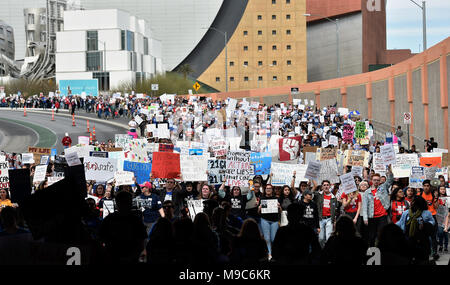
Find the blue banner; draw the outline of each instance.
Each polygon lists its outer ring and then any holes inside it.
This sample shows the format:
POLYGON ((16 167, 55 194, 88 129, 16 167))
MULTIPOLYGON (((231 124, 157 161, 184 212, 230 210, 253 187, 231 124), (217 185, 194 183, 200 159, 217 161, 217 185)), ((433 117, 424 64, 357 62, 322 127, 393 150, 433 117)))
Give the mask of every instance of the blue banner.
POLYGON ((189 155, 201 155, 199 156, 203 155, 203 149, 189 149, 189 155))
POLYGON ((152 163, 145 163, 126 161, 125 159, 124 163, 123 170, 133 172, 136 178, 136 180, 138 184, 142 184, 147 181, 150 181, 150 175, 152 167, 152 163))
POLYGON ((70 90, 70 94, 75 95, 81 95, 83 91, 84 92, 85 92, 87 96, 98 96, 98 79, 88 79, 84 80, 59 80, 59 89, 62 95, 68 96, 69 94, 69 88, 70 90))
POLYGON ((270 174, 271 163, 272 161, 272 156, 271 152, 267 152, 257 153, 252 152, 251 154, 250 161, 251 165, 254 165, 255 169, 255 175, 266 175, 270 174))

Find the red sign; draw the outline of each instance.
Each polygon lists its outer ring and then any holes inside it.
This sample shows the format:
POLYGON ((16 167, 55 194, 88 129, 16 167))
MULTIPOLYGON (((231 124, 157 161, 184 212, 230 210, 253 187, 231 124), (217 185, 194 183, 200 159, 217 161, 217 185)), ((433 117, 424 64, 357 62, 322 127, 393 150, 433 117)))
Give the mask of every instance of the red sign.
POLYGON ((181 173, 180 164, 180 154, 176 153, 164 152, 153 152, 152 169, 152 178, 179 178, 181 173))
POLYGON ((159 150, 157 151, 162 152, 173 152, 174 146, 173 144, 159 144, 159 150))
POLYGON ((299 136, 297 137, 293 137, 281 139, 279 141, 279 147, 280 161, 285 161, 292 160, 298 158, 300 152, 301 142, 301 137, 299 136))

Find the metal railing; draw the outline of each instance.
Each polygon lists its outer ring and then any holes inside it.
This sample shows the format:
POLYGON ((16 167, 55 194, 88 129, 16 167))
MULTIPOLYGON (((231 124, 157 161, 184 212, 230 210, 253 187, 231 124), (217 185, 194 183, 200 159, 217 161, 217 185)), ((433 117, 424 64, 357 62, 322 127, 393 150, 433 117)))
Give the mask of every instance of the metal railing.
MULTIPOLYGON (((384 141, 386 137, 386 133, 389 132, 395 131, 397 128, 397 126, 393 126, 376 120, 371 119, 373 120, 370 120, 372 124, 374 132, 374 139, 377 141, 384 141)), ((425 151, 425 144, 424 142, 425 138, 423 137, 418 136, 414 134, 410 134, 414 140, 414 144, 416 145, 416 150, 421 151, 425 151)), ((408 135, 406 129, 402 129, 403 133, 404 133, 402 137, 402 145, 407 147, 408 141, 408 135)), ((411 145, 413 144, 411 141, 411 145)))

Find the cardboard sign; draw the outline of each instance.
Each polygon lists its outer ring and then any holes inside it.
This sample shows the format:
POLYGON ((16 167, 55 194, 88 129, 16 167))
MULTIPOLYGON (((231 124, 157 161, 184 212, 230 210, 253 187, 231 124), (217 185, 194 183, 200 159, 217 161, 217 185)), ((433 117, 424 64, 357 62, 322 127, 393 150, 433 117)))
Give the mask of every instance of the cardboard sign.
POLYGON ((226 160, 224 159, 209 159, 208 162, 208 181, 210 185, 220 185, 225 182, 226 182, 226 160))
POLYGON ((363 169, 365 169, 361 166, 352 166, 351 172, 354 177, 357 176, 359 176, 361 179, 363 176, 363 169))
POLYGON ((251 155, 250 162, 254 167, 254 174, 257 175, 266 175, 270 174, 271 168, 272 156, 271 152, 261 152, 253 153, 252 151, 251 155))
POLYGON ((86 180, 94 180, 100 182, 105 182, 113 178, 115 173, 117 170, 117 163, 115 159, 108 158, 90 157, 85 157, 84 160, 85 176, 86 180))
POLYGON ((181 173, 180 164, 180 154, 175 153, 161 152, 153 152, 152 170, 152 174, 153 178, 179 178, 181 173))
POLYGON ((321 161, 333 159, 336 159, 337 157, 337 148, 321 148, 317 150, 317 152, 318 160, 321 161))
POLYGON ((138 126, 143 122, 143 120, 140 116, 136 115, 134 118, 134 119, 138 126))
POLYGON ((209 181, 206 173, 208 168, 208 156, 202 156, 180 155, 180 167, 183 181, 209 181))
POLYGON ((134 185, 134 179, 133 181, 134 175, 134 173, 133 172, 125 171, 116 171, 114 175, 115 183, 116 186, 127 185, 134 185))
POLYGON ((293 137, 280 139, 279 142, 279 155, 280 161, 285 161, 292 160, 298 158, 300 151, 301 141, 301 137, 299 136, 297 137, 293 137))
POLYGON ((8 162, 3 161, 1 162, 0 163, 0 189, 4 189, 5 188, 9 189, 9 167, 8 162))
POLYGON ((39 165, 35 167, 35 171, 33 179, 33 183, 40 182, 44 181, 46 177, 47 165, 39 165))
MULTIPOLYGON (((33 157, 33 153, 23 153, 22 156, 22 164, 33 164, 35 161, 33 157)), ((40 158, 39 159, 40 161, 40 158)))
POLYGON ((321 165, 320 162, 309 162, 307 168, 305 175, 305 178, 317 181, 318 179, 319 178, 321 165))
POLYGON ((341 183, 340 188, 345 194, 349 194, 353 192, 357 191, 357 187, 352 173, 348 173, 341 176, 340 177, 340 181, 341 183))
POLYGON ((339 173, 338 171, 336 159, 332 159, 328 160, 320 161, 320 171, 317 182, 321 184, 323 180, 329 180, 332 184, 334 183, 338 183, 339 181, 339 173))
POLYGON ((244 187, 249 187, 248 181, 250 177, 251 172, 250 157, 250 152, 229 151, 227 154, 226 165, 226 185, 231 187, 235 186, 244 187))
POLYGON ((203 200, 188 200, 187 203, 189 214, 192 220, 194 221, 196 215, 199 213, 203 212, 204 205, 203 204, 203 200))
POLYGON ((368 167, 369 157, 369 156, 368 152, 360 150, 346 150, 345 153, 344 165, 357 166, 361 166, 368 167))
POLYGON ((136 183, 140 184, 144 184, 146 182, 150 180, 150 176, 152 168, 152 163, 146 163, 134 162, 125 160, 123 164, 123 169, 124 171, 133 172, 135 177, 136 177, 136 183))
POLYGON ((34 147, 30 146, 28 148, 28 153, 33 153, 33 156, 34 162, 31 163, 40 162, 41 155, 46 155, 50 156, 52 151, 52 149, 50 148, 34 147))
POLYGON ((41 157, 40 164, 43 165, 48 165, 49 159, 51 157, 44 155, 42 156, 41 157))
POLYGON ((329 145, 333 145, 337 147, 338 145, 338 137, 336 136, 331 135, 329 138, 329 145))

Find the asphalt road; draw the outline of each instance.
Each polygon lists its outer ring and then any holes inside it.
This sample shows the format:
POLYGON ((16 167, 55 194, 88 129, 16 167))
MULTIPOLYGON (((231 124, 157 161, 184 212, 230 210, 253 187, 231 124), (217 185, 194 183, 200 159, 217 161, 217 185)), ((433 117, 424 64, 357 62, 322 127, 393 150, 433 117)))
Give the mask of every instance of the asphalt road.
MULTIPOLYGON (((65 133, 68 132, 74 145, 78 143, 78 136, 89 136, 87 129, 87 120, 75 117, 75 126, 72 126, 72 118, 70 117, 55 115, 55 121, 51 121, 51 112, 47 113, 35 113, 28 110, 26 118, 22 111, 12 111, 3 107, 0 111, 0 149, 6 150, 11 152, 15 151, 20 152, 26 151, 28 146, 53 147, 56 145, 59 154, 63 149, 61 141, 65 133), (35 139, 38 135, 38 140, 35 139)), ((101 122, 90 121, 90 128, 91 132, 95 124, 96 136, 97 141, 106 141, 110 139, 114 140, 114 135, 125 133, 127 129, 106 123, 109 121, 101 122)))

